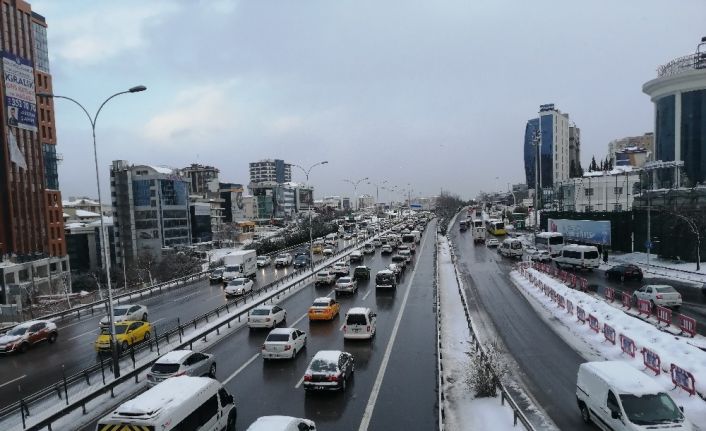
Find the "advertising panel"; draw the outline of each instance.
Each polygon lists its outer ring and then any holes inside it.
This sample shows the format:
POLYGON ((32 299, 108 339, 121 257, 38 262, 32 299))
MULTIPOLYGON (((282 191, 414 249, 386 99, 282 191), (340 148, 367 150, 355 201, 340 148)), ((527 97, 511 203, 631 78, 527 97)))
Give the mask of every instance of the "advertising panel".
POLYGON ((245 220, 246 218, 243 196, 244 191, 243 186, 238 184, 234 187, 230 189, 231 195, 231 205, 232 217, 233 221, 245 220))
POLYGON ((548 221, 548 231, 561 233, 565 236, 565 241, 573 241, 599 245, 611 245, 611 221, 605 221, 580 220, 558 219, 550 219, 548 221))
POLYGON ((30 61, 6 52, 2 52, 2 60, 5 90, 5 104, 8 125, 36 132, 37 131, 36 120, 36 97, 33 67, 30 61))
POLYGON ((299 204, 308 207, 313 201, 313 191, 314 190, 310 189, 299 188, 298 191, 299 196, 298 197, 299 204))

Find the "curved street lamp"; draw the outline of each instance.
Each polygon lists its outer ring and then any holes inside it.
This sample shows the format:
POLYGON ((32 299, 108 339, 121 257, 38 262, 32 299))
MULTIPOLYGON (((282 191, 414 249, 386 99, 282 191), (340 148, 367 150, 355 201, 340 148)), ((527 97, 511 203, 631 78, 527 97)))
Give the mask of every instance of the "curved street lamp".
POLYGON ((379 189, 382 188, 384 189, 384 185, 389 181, 385 180, 384 180, 379 184, 372 181, 368 181, 367 185, 374 185, 376 188, 376 214, 377 212, 377 206, 379 203, 379 189))
POLYGON ((343 179, 343 181, 352 184, 354 188, 355 200, 355 204, 356 210, 359 210, 357 191, 358 186, 360 183, 369 179, 370 178, 366 177, 358 180, 343 179))
MULTIPOLYGON (((312 221, 313 194, 312 192, 311 200, 312 200, 309 204, 308 212, 309 214, 309 235, 310 243, 309 241, 310 261, 310 266, 312 270, 314 266, 313 251, 312 221)), ((304 168, 296 164, 291 165, 298 168, 304 173, 308 185, 309 182, 309 176, 312 169, 317 166, 328 164, 328 161, 322 161, 312 165, 307 169, 304 168)))
MULTIPOLYGON (((145 91, 147 88, 143 85, 137 85, 125 91, 118 92, 110 96, 102 102, 95 114, 91 116, 85 107, 75 99, 65 96, 57 95, 50 93, 38 93, 37 97, 57 98, 69 100, 79 106, 86 115, 91 125, 93 142, 94 158, 97 192, 98 190, 98 202, 100 209, 100 213, 101 249, 105 272, 108 295, 108 313, 110 329, 110 347, 112 356, 114 376, 117 378, 120 377, 116 339, 115 328, 113 320, 113 310, 112 289, 110 275, 110 253, 107 245, 108 241, 108 237, 106 231, 102 211, 102 200, 97 152, 96 137, 96 123, 99 115, 104 106, 112 99, 120 95, 145 91)), ((124 258, 124 251, 122 258, 124 258)))

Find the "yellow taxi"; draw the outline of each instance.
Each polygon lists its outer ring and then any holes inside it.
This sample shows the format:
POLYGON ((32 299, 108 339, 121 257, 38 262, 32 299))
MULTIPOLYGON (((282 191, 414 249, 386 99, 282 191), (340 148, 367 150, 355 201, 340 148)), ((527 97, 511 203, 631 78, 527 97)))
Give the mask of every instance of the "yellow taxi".
POLYGON ((340 308, 340 304, 334 299, 327 297, 321 297, 315 299, 308 311, 309 320, 332 320, 339 314, 340 308))
MULTIPOLYGON (((116 342, 121 351, 125 351, 131 346, 141 342, 149 340, 151 329, 151 323, 142 321, 124 321, 115 323, 116 342)), ((110 329, 107 327, 101 327, 99 335, 95 342, 94 346, 96 351, 110 351, 110 329)))
POLYGON ((314 243, 312 247, 312 253, 315 254, 321 254, 323 251, 324 246, 320 243, 314 243))

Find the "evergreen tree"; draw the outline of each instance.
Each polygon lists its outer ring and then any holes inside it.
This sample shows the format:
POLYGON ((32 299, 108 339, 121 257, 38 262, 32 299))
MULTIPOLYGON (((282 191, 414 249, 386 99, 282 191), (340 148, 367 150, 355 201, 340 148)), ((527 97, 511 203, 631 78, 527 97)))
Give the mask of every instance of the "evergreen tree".
POLYGON ((599 169, 596 161, 595 156, 592 156, 592 159, 589 166, 589 172, 593 172, 599 169))

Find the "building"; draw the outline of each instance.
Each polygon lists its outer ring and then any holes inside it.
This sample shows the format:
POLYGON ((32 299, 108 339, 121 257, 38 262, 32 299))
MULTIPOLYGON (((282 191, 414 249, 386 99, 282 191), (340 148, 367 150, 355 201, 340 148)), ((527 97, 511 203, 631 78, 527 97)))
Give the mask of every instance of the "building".
POLYGON ((616 165, 618 161, 615 155, 618 153, 624 153, 625 150, 629 150, 633 151, 638 150, 643 150, 650 159, 654 154, 654 133, 649 132, 642 135, 626 137, 610 141, 608 147, 608 155, 613 161, 614 165, 616 165))
MULTIPOLYGON (((86 197, 76 198, 72 197, 68 200, 62 201, 62 205, 65 212, 70 208, 76 210, 81 210, 90 212, 95 213, 101 213, 101 207, 97 201, 86 197)), ((104 215, 109 215, 104 212, 104 215)))
POLYGON ((313 201, 314 203, 313 194, 314 190, 312 186, 305 185, 300 183, 297 188, 296 197, 296 212, 308 211, 313 208, 313 201))
MULTIPOLYGON (((69 222, 65 224, 65 232, 68 254, 71 266, 71 273, 77 273, 96 272, 101 270, 103 257, 100 247, 100 219, 88 222, 69 222)), ((116 255, 116 243, 112 217, 104 217, 104 223, 110 243, 110 254, 111 264, 114 268, 117 264, 116 255)))
MULTIPOLYGON (((535 171, 539 172, 540 188, 551 188, 555 182, 563 182, 570 177, 569 115, 561 112, 552 104, 540 105, 539 117, 528 120, 525 131, 524 146, 524 160, 527 186, 533 189, 535 185, 535 171), (537 136, 540 136, 539 143, 540 147, 539 168, 536 167, 536 148, 537 136)), ((576 151, 579 152, 579 145, 576 145, 576 151)))
MULTIPOLYGON (((0 282, 2 289, 2 302, 13 300, 14 292, 22 288, 28 277, 14 274, 29 271, 43 273, 47 267, 47 278, 60 279, 69 269, 64 233, 62 201, 59 186, 57 165, 61 157, 56 152, 56 134, 53 98, 36 96, 52 92, 52 76, 50 71, 45 18, 31 10, 30 4, 20 0, 3 3, 0 25, 3 35, 1 39, 3 80, 0 86, 3 120, 1 127, 3 143, 0 158, 0 260, 4 263, 3 276, 0 282)), ((34 277, 33 289, 25 292, 25 297, 38 294, 54 293, 55 283, 43 283, 34 277)))
POLYGON ((203 198, 216 196, 219 191, 219 170, 215 167, 196 164, 191 164, 190 166, 179 170, 178 174, 189 181, 190 187, 190 195, 198 195, 203 198))
POLYGON ((643 92, 651 97, 655 110, 654 161, 675 161, 684 163, 682 174, 674 178, 661 177, 658 186, 662 188, 668 188, 673 185, 691 187, 706 183, 706 38, 703 38, 695 53, 678 58, 658 67, 656 78, 645 83, 642 88, 643 92))
POLYGON ((580 155, 580 129, 574 124, 570 124, 569 129, 569 177, 579 177, 583 174, 580 155))
POLYGON ((192 202, 189 206, 191 230, 191 237, 193 242, 207 242, 212 240, 213 236, 212 226, 211 207, 210 203, 206 202, 192 202))
POLYGON ((162 248, 191 244, 192 240, 191 234, 189 200, 188 196, 189 184, 188 180, 177 175, 175 170, 170 168, 146 165, 131 165, 125 160, 115 160, 111 166, 110 178, 112 202, 118 247, 118 263, 124 257, 129 265, 134 263, 141 253, 148 252, 158 259, 162 256, 162 248))
POLYGON ((375 206, 375 197, 372 196, 367 194, 364 194, 358 197, 358 207, 356 208, 360 209, 371 208, 375 206))
POLYGON ((249 164, 250 176, 250 183, 257 183, 270 182, 277 183, 284 183, 292 181, 291 172, 291 164, 286 163, 282 160, 276 159, 265 159, 256 162, 252 162, 249 164))
POLYGON ((616 167, 613 171, 593 172, 586 172, 582 177, 572 178, 560 183, 555 184, 551 204, 545 201, 545 208, 561 211, 594 212, 628 211, 632 208, 635 195, 640 194, 640 185, 642 170, 634 169, 630 166, 616 167))

